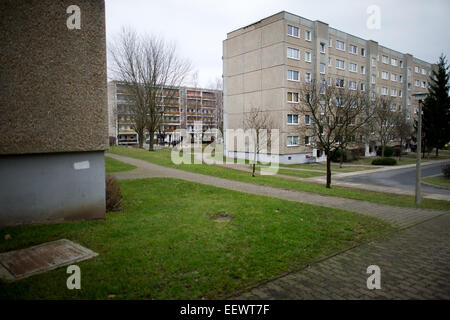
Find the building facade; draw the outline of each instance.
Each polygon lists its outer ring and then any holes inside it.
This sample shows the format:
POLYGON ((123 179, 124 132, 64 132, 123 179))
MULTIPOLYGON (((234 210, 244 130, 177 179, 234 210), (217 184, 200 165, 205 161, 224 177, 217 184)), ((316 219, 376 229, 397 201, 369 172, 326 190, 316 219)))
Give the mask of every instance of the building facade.
MULTIPOLYGON (((203 141, 210 141, 212 136, 208 131, 214 132, 219 128, 222 121, 222 91, 198 88, 182 87, 176 88, 164 88, 160 94, 161 99, 160 110, 163 114, 163 120, 161 124, 161 129, 155 135, 155 139, 162 138, 167 143, 172 143, 180 140, 180 136, 176 131, 180 129, 186 129, 188 133, 194 134, 194 122, 201 122, 204 133, 203 137, 203 141)), ((138 139, 137 133, 133 129, 133 122, 131 109, 133 105, 132 96, 127 89, 126 85, 116 81, 110 81, 108 85, 109 132, 110 137, 116 137, 117 145, 138 145, 138 139)))
POLYGON ((104 150, 108 149, 107 120, 106 38, 105 31, 105 5, 103 0, 81 0, 74 3, 68 0, 54 1, 23 1, 8 0, 0 2, 0 114, 0 227, 31 224, 105 218, 105 177, 104 150))
MULTIPOLYGON (((284 11, 227 34, 227 39, 223 41, 224 103, 224 129, 234 129, 243 128, 244 115, 255 107, 271 114, 275 122, 275 127, 280 130, 279 159, 280 163, 292 163, 307 162, 312 157, 320 161, 326 158, 312 143, 299 138, 299 128, 310 126, 310 118, 306 115, 292 114, 293 104, 299 103, 299 85, 320 78, 329 85, 347 87, 353 90, 361 90, 371 94, 391 96, 397 111, 406 110, 407 117, 412 121, 418 110, 418 102, 413 98, 413 94, 427 91, 429 77, 434 65, 418 59, 409 54, 404 54, 380 45, 375 41, 363 39, 335 29, 320 21, 312 21, 284 11)), ((225 151, 229 157, 248 157, 245 151, 229 145, 226 140, 225 151)), ((370 155, 372 150, 366 145, 366 155, 370 155)))

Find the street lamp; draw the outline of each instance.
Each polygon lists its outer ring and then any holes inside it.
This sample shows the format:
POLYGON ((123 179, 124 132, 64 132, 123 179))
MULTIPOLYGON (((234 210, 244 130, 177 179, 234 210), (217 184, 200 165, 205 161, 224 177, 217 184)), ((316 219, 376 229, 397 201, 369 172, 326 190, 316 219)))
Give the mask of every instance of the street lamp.
POLYGON ((422 104, 425 97, 426 93, 421 92, 417 93, 411 95, 418 101, 419 106, 418 115, 418 124, 417 137, 416 160, 416 184, 415 201, 416 205, 420 205, 421 199, 421 156, 422 134, 422 104))

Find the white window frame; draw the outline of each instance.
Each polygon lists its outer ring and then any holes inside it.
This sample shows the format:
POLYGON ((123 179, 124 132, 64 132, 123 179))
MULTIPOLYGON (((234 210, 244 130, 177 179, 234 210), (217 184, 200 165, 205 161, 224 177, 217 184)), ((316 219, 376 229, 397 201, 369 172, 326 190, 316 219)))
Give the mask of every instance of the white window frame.
POLYGON ((320 52, 321 54, 325 54, 326 52, 326 44, 322 42, 320 42, 319 47, 320 52))
POLYGON ((358 53, 358 47, 352 44, 350 44, 349 47, 349 53, 355 55, 359 54, 358 53), (352 50, 353 49, 355 50, 352 50))
POLYGON ((352 80, 349 80, 349 90, 357 90, 357 82, 352 80))
POLYGON ((310 126, 311 124, 311 119, 310 115, 306 114, 304 118, 304 121, 305 125, 310 126), (308 122, 307 120, 308 118, 308 122))
POLYGON ((290 81, 299 82, 300 80, 300 72, 295 70, 288 70, 287 73, 287 80, 290 81), (298 75, 298 79, 290 79, 289 76, 290 74, 294 75, 296 73, 298 75))
POLYGON ((295 147, 299 146, 299 136, 287 136, 287 147, 295 147), (296 138, 297 142, 296 140, 296 144, 292 144, 293 140, 292 142, 293 138, 296 138), (289 142, 290 139, 288 138, 291 138, 291 145, 289 142))
POLYGON ((351 63, 350 61, 349 66, 349 71, 355 73, 357 73, 358 69, 358 65, 355 63, 351 63), (354 68, 351 67, 354 66, 354 68))
POLYGON ((312 79, 311 73, 307 72, 306 74, 305 72, 305 82, 307 83, 311 83, 312 79))
POLYGON ((336 59, 336 69, 343 70, 345 70, 345 62, 344 60, 336 59), (342 67, 339 66, 342 61, 342 67))
POLYGON ((398 59, 392 58, 391 59, 391 65, 393 66, 397 66, 398 65, 397 60, 398 59))
POLYGON ((311 52, 305 51, 305 61, 309 63, 311 62, 311 57, 312 59, 311 55, 311 52), (309 55, 309 61, 307 58, 309 55))
POLYGON ((384 80, 389 80, 389 72, 383 71, 382 70, 381 78, 384 80))
POLYGON ((333 40, 334 39, 330 38, 328 40, 328 47, 331 48, 333 47, 333 40))
POLYGON ((362 65, 361 68, 360 73, 364 75, 366 74, 365 68, 366 67, 362 65))
POLYGON ((287 124, 290 125, 299 125, 299 115, 297 114, 288 114, 287 117, 287 124), (291 120, 293 121, 289 122, 289 116, 291 116, 291 120), (294 117, 296 117, 297 121, 295 123, 294 121, 294 117))
POLYGON ((288 24, 287 29, 287 35, 295 38, 300 38, 300 28, 292 25, 288 24), (289 34, 289 27, 293 28, 291 29, 293 30, 297 29, 297 32, 298 36, 295 35, 295 31, 294 34, 289 34))
POLYGON ((305 40, 308 41, 312 41, 312 32, 309 30, 305 30, 305 40))
POLYGON ((287 102, 290 103, 294 103, 298 104, 300 100, 300 96, 298 92, 288 91, 287 94, 287 102), (291 94, 292 98, 291 102, 289 99, 289 94, 291 94), (296 97, 296 100, 293 98, 296 97))
POLYGON ((336 40, 335 42, 336 46, 335 44, 336 49, 341 51, 345 51, 346 46, 345 42, 340 40, 336 40), (341 47, 340 43, 341 45, 342 43, 342 49, 341 47))
POLYGON ((381 90, 381 95, 384 95, 385 96, 389 94, 389 89, 386 87, 382 87, 381 90))
POLYGON ((389 57, 384 55, 382 55, 382 63, 387 64, 389 64, 389 57))
POLYGON ((326 65, 324 63, 320 63, 320 74, 325 74, 326 72, 326 65))
POLYGON ((397 74, 391 73, 391 81, 396 82, 397 82, 397 74))
POLYGON ((300 60, 300 50, 296 48, 288 47, 287 48, 287 58, 295 60, 300 60), (293 52, 296 52, 297 53, 297 57, 294 57, 289 54, 293 52))

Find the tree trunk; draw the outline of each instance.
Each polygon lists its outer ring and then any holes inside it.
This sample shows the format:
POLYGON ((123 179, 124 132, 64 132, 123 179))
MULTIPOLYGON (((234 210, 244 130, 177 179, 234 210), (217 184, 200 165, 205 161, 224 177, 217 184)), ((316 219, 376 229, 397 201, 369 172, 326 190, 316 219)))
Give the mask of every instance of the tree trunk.
POLYGON ((252 168, 252 177, 255 177, 256 165, 256 163, 253 163, 252 168))
POLYGON ((340 164, 340 168, 342 168, 344 160, 344 152, 346 151, 342 150, 341 149, 340 164))
POLYGON ((436 148, 436 157, 440 156, 439 155, 439 151, 437 146, 436 148))
POLYGON ((400 163, 401 157, 401 156, 403 149, 403 140, 401 137, 400 142, 400 148, 398 160, 400 163))
POLYGON ((326 182, 326 188, 331 188, 331 158, 329 153, 327 153, 327 165, 326 182))
POLYGON ((385 148, 385 144, 383 144, 382 147, 381 157, 384 158, 385 148))
POLYGON ((149 135, 149 151, 154 151, 154 132, 150 132, 149 135))
POLYGON ((141 148, 143 148, 143 144, 145 137, 143 132, 138 132, 138 138, 139 142, 138 140, 139 148, 143 149, 141 148))

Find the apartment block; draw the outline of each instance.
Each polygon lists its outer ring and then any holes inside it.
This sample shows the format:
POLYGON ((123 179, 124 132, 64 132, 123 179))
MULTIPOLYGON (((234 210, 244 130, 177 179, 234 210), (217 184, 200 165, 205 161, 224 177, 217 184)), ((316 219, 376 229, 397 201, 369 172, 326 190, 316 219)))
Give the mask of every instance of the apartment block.
MULTIPOLYGON (((434 65, 411 56, 382 46, 372 40, 366 40, 330 27, 327 23, 309 20, 284 11, 229 33, 223 43, 224 111, 224 129, 236 129, 244 127, 245 114, 253 108, 259 108, 271 115, 276 128, 280 130, 279 159, 280 163, 298 163, 307 162, 312 158, 320 161, 325 160, 325 155, 314 147, 313 138, 300 136, 299 132, 312 124, 309 116, 292 113, 292 107, 300 101, 299 87, 302 83, 319 79, 331 86, 345 87, 379 95, 390 95, 393 99, 392 109, 399 111, 406 110, 408 118, 412 120, 418 111, 418 102, 413 98, 412 94, 427 92, 428 80, 434 65)), ((245 149, 233 147, 226 141, 225 149, 228 156, 242 158, 249 156, 245 149)), ((367 144, 366 155, 370 155, 373 149, 367 144)), ((269 155, 261 155, 261 159, 270 159, 269 155)))
MULTIPOLYGON (((163 119, 160 130, 155 134, 155 138, 162 134, 165 143, 171 143, 180 140, 180 135, 175 131, 179 129, 186 129, 189 134, 194 134, 194 123, 202 122, 203 137, 203 141, 210 141, 217 129, 221 129, 222 117, 222 91, 199 88, 183 87, 176 88, 166 88, 162 89, 159 95, 160 99, 159 111, 163 114, 163 119)), ((133 129, 133 122, 132 111, 133 101, 132 96, 126 85, 116 81, 108 82, 109 135, 111 137, 116 137, 117 144, 122 145, 138 145, 138 134, 133 129)))

